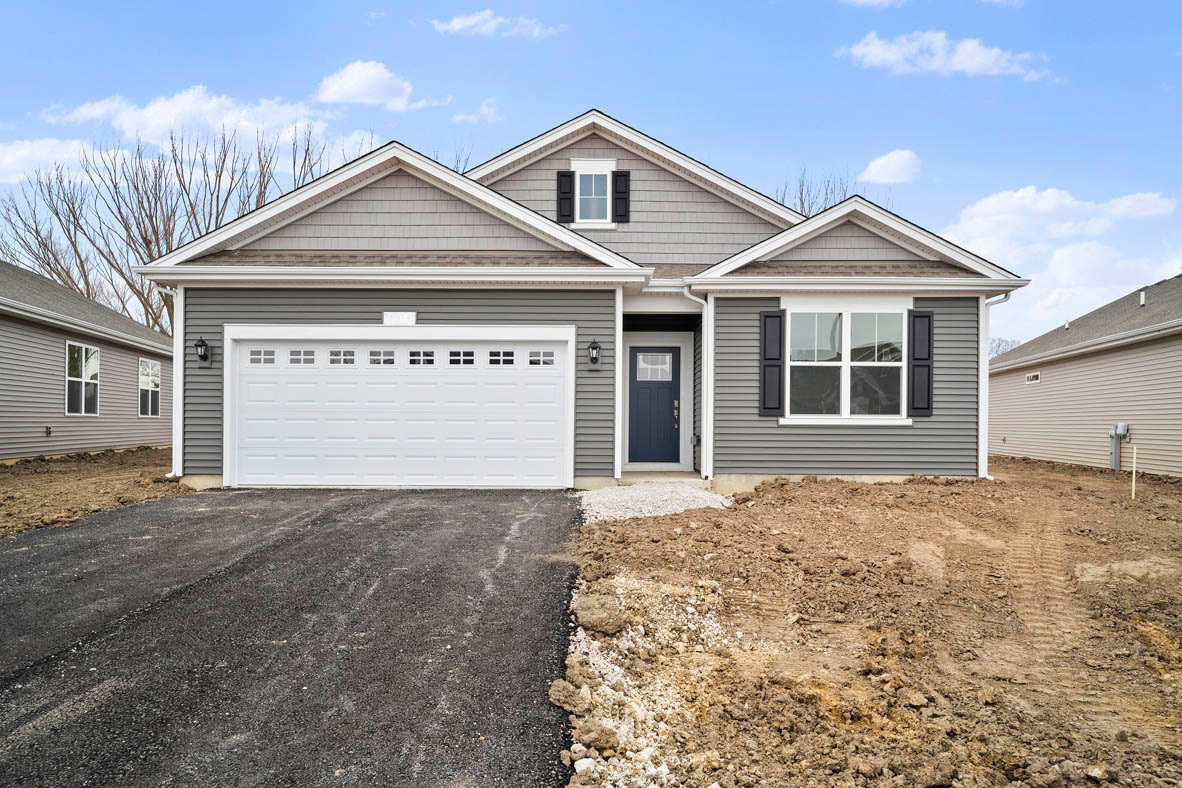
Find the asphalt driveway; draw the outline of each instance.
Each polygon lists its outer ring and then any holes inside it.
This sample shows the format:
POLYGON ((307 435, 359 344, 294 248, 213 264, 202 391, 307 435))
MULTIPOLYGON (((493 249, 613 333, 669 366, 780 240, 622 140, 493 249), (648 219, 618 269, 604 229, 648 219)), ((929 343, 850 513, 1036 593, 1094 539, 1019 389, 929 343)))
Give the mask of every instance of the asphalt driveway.
POLYGON ((575 567, 561 554, 575 522, 576 504, 566 493, 534 491, 273 491, 215 491, 100 513, 65 529, 43 529, 0 540, 0 785, 259 786, 292 785, 559 786, 569 777, 555 758, 563 745, 564 713, 547 702, 548 684, 561 674, 568 633, 567 602, 575 567))

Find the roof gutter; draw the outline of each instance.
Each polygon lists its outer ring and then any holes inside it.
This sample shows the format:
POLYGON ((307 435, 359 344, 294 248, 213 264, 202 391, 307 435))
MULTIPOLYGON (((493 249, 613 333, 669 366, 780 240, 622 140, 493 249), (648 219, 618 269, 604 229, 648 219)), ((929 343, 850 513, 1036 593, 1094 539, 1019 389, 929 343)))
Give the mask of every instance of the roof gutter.
POLYGON ((0 297, 0 312, 35 322, 49 325, 104 339, 124 345, 167 355, 172 353, 171 345, 162 345, 115 330, 106 328, 93 323, 28 305, 8 298, 0 297))
POLYGON ((864 277, 850 276, 822 277, 744 276, 733 275, 709 279, 691 278, 686 280, 689 287, 698 292, 800 291, 805 290, 828 291, 941 291, 996 295, 1018 289, 1029 283, 1029 279, 970 277, 864 277))
POLYGON ((1078 343, 1070 346, 1004 362, 991 364, 989 371, 991 374, 1095 352, 1165 337, 1182 332, 1182 318, 1078 343))

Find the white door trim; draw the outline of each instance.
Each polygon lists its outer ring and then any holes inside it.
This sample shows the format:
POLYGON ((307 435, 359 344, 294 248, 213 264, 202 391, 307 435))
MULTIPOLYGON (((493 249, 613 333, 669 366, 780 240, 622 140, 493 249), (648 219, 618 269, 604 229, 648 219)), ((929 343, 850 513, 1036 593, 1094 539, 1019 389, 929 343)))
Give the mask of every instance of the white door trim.
POLYGON ((578 359, 576 353, 576 325, 419 325, 415 326, 287 324, 224 324, 223 331, 223 484, 230 487, 238 486, 237 450, 238 438, 237 432, 238 416, 235 396, 237 372, 237 344, 242 341, 259 340, 291 340, 295 339, 330 340, 425 341, 431 340, 528 341, 567 342, 566 384, 568 439, 565 444, 564 487, 574 487, 575 373, 578 359))
POLYGON ((623 412, 623 471, 693 471, 693 447, 692 443, 694 406, 693 393, 693 332, 625 332, 623 334, 623 352, 621 358, 624 371, 623 412), (632 372, 630 368, 631 350, 634 346, 659 346, 678 347, 680 351, 681 430, 680 461, 676 463, 633 463, 628 461, 628 451, 630 387, 632 372))

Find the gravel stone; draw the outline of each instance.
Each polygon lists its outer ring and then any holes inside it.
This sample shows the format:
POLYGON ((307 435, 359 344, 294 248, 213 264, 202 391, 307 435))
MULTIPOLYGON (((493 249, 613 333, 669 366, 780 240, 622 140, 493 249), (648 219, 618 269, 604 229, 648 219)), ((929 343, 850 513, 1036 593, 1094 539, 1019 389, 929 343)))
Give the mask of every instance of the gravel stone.
POLYGON ((636 484, 602 488, 598 490, 581 492, 577 494, 584 512, 585 522, 673 514, 690 509, 707 507, 718 508, 730 507, 730 497, 717 494, 692 484, 673 482, 646 482, 636 484))

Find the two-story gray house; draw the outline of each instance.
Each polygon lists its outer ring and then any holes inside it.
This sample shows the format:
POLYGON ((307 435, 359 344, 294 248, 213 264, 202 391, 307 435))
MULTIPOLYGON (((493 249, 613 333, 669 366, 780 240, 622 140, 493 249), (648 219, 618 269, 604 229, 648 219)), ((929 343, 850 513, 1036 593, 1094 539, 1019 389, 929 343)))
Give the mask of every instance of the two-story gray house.
POLYGON ((172 439, 172 371, 170 339, 37 273, 0 261, 0 460, 144 446, 168 446, 172 439))
POLYGON ((914 474, 986 475, 988 298, 1022 287, 1027 281, 858 196, 808 218, 602 113, 591 110, 461 175, 394 141, 138 270, 177 293, 174 471, 194 485, 591 487, 614 483, 632 471, 694 473, 728 488, 778 473, 886 477, 914 474))

